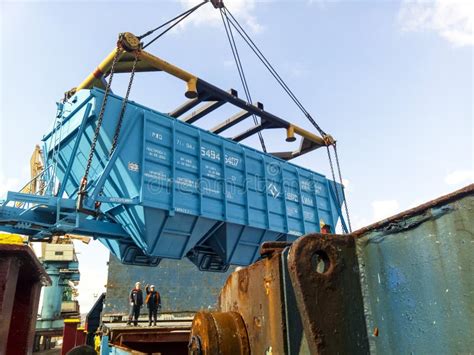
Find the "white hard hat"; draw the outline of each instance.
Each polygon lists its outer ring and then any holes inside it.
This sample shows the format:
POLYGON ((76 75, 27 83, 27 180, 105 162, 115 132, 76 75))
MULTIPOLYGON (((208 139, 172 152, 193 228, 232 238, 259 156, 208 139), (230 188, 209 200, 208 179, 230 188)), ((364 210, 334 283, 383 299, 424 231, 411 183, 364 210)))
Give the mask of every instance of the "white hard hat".
POLYGON ((150 288, 155 288, 155 285, 151 285, 150 288))

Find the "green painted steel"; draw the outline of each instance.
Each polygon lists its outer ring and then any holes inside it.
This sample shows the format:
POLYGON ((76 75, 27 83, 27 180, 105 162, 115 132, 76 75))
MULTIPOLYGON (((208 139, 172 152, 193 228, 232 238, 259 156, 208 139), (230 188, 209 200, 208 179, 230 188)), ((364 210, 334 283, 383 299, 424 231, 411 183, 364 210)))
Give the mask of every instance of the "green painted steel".
POLYGON ((374 227, 369 227, 358 233, 357 248, 365 313, 371 353, 386 354, 470 354, 474 348, 474 184, 461 191, 380 223, 374 227))

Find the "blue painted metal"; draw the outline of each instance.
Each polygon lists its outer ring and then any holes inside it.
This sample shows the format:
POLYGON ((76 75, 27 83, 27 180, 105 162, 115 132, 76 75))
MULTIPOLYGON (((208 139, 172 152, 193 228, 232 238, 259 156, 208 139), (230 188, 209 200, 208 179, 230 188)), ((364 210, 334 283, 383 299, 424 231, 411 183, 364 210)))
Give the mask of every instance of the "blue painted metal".
POLYGON ((44 288, 43 293, 41 313, 40 317, 36 322, 36 329, 62 329, 64 325, 63 319, 61 316, 61 307, 63 299, 63 293, 66 286, 68 286, 68 281, 80 281, 79 265, 77 260, 74 256, 74 260, 42 260, 42 263, 51 280, 51 285, 44 288))
POLYGON ((88 196, 82 205, 97 215, 95 219, 74 209, 78 191, 84 172, 98 113, 103 99, 103 90, 94 89, 81 91, 62 107, 61 134, 54 131, 43 138, 46 163, 55 169, 45 173, 54 175, 60 185, 58 197, 42 197, 35 203, 30 195, 9 194, 9 201, 22 199, 35 205, 34 209, 20 215, 15 207, 0 207, 0 227, 14 232, 21 228, 23 233, 42 238, 65 231, 98 237, 122 262, 136 264, 157 264, 161 258, 178 259, 187 257, 202 270, 224 271, 230 264, 247 265, 256 260, 260 242, 268 240, 294 240, 305 233, 319 232, 321 223, 328 224, 334 230, 341 213, 334 199, 333 183, 321 175, 190 125, 132 102, 128 103, 117 148, 109 158, 109 152, 116 127, 122 99, 112 94, 109 98, 87 185, 88 196), (96 210, 97 202, 101 202, 100 211, 96 210))
POLYGON ((106 335, 102 335, 100 345, 100 355, 108 355, 112 352, 111 351, 109 344, 109 337, 106 335))
POLYGON ((357 250, 367 328, 371 353, 386 354, 466 354, 471 353, 474 346, 474 306, 474 184, 460 191, 424 205, 357 232, 357 250), (378 336, 372 335, 377 328, 378 336))

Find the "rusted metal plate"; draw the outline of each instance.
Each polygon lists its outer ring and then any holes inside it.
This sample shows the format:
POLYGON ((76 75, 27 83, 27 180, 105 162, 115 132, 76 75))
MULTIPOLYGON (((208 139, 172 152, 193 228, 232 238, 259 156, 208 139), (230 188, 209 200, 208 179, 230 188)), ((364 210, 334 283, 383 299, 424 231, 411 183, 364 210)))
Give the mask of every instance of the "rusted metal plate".
POLYGON ((120 344, 137 343, 161 343, 178 342, 182 342, 187 343, 189 339, 189 329, 181 331, 166 331, 168 332, 160 331, 139 332, 133 333, 124 333, 120 334, 117 338, 117 342, 120 344))
POLYGON ((470 354, 474 348, 474 276, 474 184, 463 189, 363 229, 354 233, 357 237, 357 251, 361 273, 362 287, 371 353, 384 354, 388 353, 445 354, 470 354))
POLYGON ((111 327, 110 324, 105 325, 104 331, 108 334, 110 342, 113 343, 120 344, 122 339, 134 339, 136 340, 156 342, 167 341, 169 335, 173 338, 177 335, 187 334, 189 336, 191 325, 190 321, 189 323, 172 326, 171 327, 168 321, 165 325, 158 322, 158 326, 152 327, 141 326, 133 327, 124 325, 111 327))
POLYGON ((187 354, 187 347, 189 339, 191 324, 190 322, 179 322, 179 324, 170 324, 173 322, 158 322, 158 325, 154 327, 132 327, 114 324, 105 324, 102 332, 109 337, 109 342, 112 346, 138 352, 151 353, 176 354, 187 354))
POLYGON ((231 354, 238 355, 250 355, 250 348, 246 328, 243 320, 240 314, 236 312, 198 312, 193 321, 192 330, 189 345, 189 355, 196 355, 231 354))
POLYGON ((367 336, 365 330, 365 321, 363 315, 363 306, 360 288, 358 267, 355 252, 355 245, 353 237, 349 235, 344 236, 321 234, 312 234, 299 239, 293 243, 288 256, 288 268, 294 290, 296 301, 309 347, 314 354, 364 354, 368 352, 367 336))
POLYGON ((51 285, 51 280, 30 247, 19 244, 4 244, 0 243, 0 354, 27 353, 31 353, 33 346, 36 317, 41 289, 42 285, 51 285))
POLYGON ((252 353, 259 354, 272 353, 276 354, 285 353, 285 337, 283 331, 285 327, 283 298, 281 286, 281 262, 280 253, 275 253, 270 256, 232 274, 228 278, 221 292, 219 299, 219 310, 223 312, 236 312, 240 314, 245 324, 252 353))
POLYGON ((220 295, 219 306, 221 311, 233 311, 241 314, 246 326, 251 349, 253 353, 299 354, 303 353, 326 354, 342 353, 363 354, 368 352, 368 346, 359 281, 354 239, 349 236, 339 236, 315 234, 299 238, 289 249, 287 244, 271 244, 262 246, 261 253, 267 257, 248 267, 230 275, 220 295))

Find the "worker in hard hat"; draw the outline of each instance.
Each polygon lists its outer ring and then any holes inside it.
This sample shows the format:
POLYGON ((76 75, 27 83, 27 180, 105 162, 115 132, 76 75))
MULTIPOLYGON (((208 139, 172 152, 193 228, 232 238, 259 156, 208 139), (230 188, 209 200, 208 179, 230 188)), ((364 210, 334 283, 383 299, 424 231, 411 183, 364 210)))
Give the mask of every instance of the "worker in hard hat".
POLYGON ((332 233, 331 226, 327 224, 324 224, 321 228, 321 234, 330 234, 332 233))
POLYGON ((157 318, 157 314, 158 312, 161 308, 161 298, 160 293, 156 290, 154 285, 148 286, 147 284, 146 288, 146 292, 147 294, 145 302, 147 304, 149 315, 149 326, 153 325, 151 324, 153 319, 153 324, 155 327, 156 326, 157 318))
POLYGON ((138 320, 140 313, 140 308, 142 307, 143 303, 143 294, 141 288, 141 284, 140 282, 136 282, 135 286, 131 291, 129 295, 130 309, 129 319, 127 323, 127 325, 131 325, 133 323, 136 327, 138 324, 138 320))

